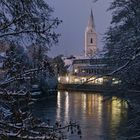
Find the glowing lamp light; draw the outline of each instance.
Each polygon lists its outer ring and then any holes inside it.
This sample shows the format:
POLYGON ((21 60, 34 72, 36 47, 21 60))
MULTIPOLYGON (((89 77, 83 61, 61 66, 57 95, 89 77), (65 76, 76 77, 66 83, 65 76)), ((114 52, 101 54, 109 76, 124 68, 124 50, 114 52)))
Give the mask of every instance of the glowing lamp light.
POLYGON ((78 73, 78 69, 75 69, 74 72, 77 73, 78 73))
POLYGON ((98 78, 98 80, 101 84, 103 82, 103 78, 98 78))
POLYGON ((69 78, 70 77, 66 76, 66 82, 69 82, 69 78))
POLYGON ((61 78, 59 76, 58 78, 58 82, 60 82, 61 78))

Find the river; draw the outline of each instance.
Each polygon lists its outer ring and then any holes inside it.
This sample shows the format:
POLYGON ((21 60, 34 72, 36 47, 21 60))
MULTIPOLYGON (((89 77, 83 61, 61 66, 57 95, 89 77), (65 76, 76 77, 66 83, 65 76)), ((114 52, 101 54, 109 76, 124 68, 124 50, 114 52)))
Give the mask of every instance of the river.
MULTIPOLYGON (((57 97, 45 100, 43 100, 40 102, 35 103, 32 108, 32 112, 38 117, 44 121, 45 121, 50 118, 53 123, 56 120, 60 121, 64 123, 65 123, 71 120, 76 121, 80 124, 82 131, 82 140, 113 140, 120 139, 121 134, 119 133, 125 131, 123 128, 127 120, 128 114, 128 108, 126 103, 120 99, 116 97, 112 97, 112 100, 104 100, 108 97, 106 97, 99 93, 92 93, 76 92, 59 91, 58 90, 57 97)), ((79 140, 78 136, 73 135, 68 139, 73 140, 79 140)))

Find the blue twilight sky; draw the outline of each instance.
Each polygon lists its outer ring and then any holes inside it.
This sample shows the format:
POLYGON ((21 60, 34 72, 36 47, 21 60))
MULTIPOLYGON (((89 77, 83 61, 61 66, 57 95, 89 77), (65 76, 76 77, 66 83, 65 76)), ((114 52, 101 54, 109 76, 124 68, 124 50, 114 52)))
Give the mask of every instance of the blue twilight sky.
POLYGON ((94 18, 96 29, 96 30, 98 37, 98 48, 102 48, 103 44, 102 41, 103 35, 109 26, 110 25, 111 17, 111 13, 106 11, 110 4, 111 0, 100 0, 96 3, 93 3, 93 0, 47 0, 50 6, 54 8, 54 16, 56 16, 64 22, 58 27, 57 32, 61 34, 61 36, 59 40, 59 44, 53 47, 49 53, 50 56, 56 56, 60 54, 63 54, 68 56, 72 54, 73 55, 82 55, 84 52, 84 35, 85 29, 87 25, 90 14, 91 8, 93 11, 94 18))

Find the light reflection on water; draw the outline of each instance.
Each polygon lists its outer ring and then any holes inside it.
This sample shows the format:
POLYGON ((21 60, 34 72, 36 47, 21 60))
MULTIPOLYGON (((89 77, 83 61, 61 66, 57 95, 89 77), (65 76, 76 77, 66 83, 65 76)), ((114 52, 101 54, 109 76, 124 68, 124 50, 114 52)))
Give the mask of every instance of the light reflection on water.
MULTIPOLYGON (((119 99, 115 97, 112 98, 112 100, 107 100, 103 102, 103 100, 107 97, 101 96, 103 95, 93 93, 75 92, 66 92, 62 91, 64 92, 58 92, 57 97, 52 99, 51 99, 35 104, 32 109, 34 113, 45 121, 49 118, 54 122, 55 120, 59 120, 63 122, 69 122, 70 120, 74 120, 78 121, 81 126, 82 130, 82 139, 85 140, 116 140, 118 136, 118 131, 120 128, 124 123, 127 118, 127 104, 119 99)), ((74 140, 78 140, 80 138, 76 137, 70 139, 74 140)))

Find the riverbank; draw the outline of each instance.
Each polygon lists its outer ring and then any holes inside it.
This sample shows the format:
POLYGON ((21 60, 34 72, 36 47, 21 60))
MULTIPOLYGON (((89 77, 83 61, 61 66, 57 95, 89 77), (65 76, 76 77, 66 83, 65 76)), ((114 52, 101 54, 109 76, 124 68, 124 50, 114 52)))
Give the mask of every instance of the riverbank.
POLYGON ((123 86, 117 85, 109 85, 111 86, 105 85, 99 85, 83 84, 60 84, 59 82, 58 86, 58 90, 64 91, 68 91, 83 92, 94 92, 94 93, 96 92, 100 92, 102 95, 107 96, 109 97, 107 98, 112 98, 110 97, 114 96, 118 97, 126 101, 130 107, 130 108, 134 108, 134 106, 140 106, 140 90, 129 89, 127 88, 128 89, 121 87, 123 86))
POLYGON ((106 86, 108 85, 98 85, 84 84, 58 84, 58 90, 64 90, 73 91, 77 91, 92 92, 110 92, 121 91, 121 87, 118 85, 106 86))

